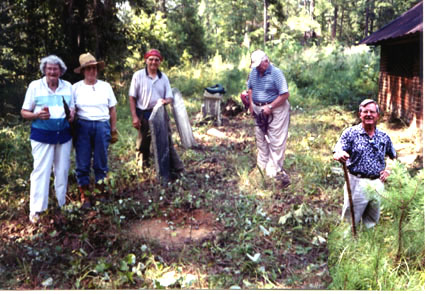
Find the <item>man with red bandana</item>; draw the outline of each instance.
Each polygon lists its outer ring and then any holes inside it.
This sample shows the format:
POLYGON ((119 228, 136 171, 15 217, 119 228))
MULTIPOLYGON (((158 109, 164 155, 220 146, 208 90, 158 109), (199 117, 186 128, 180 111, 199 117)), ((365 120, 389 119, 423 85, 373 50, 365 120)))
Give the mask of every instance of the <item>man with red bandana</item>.
MULTIPOLYGON (((129 90, 129 101, 133 127, 138 130, 138 136, 137 145, 139 156, 142 154, 143 166, 149 166, 151 136, 148 121, 154 107, 157 103, 168 104, 173 101, 173 96, 169 80, 166 74, 158 69, 163 58, 160 52, 156 49, 150 49, 144 56, 146 67, 134 73, 129 90)), ((175 151, 171 143, 171 150, 173 158, 175 151)), ((170 130, 169 128, 169 139, 171 142, 170 130)), ((183 170, 183 166, 178 168, 183 170)))

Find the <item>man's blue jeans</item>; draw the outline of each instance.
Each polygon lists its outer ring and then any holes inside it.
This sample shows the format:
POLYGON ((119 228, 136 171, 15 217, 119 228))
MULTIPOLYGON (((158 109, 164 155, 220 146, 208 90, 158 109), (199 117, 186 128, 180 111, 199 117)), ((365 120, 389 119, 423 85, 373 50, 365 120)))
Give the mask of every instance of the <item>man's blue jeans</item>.
POLYGON ((104 179, 107 175, 108 169, 108 148, 111 137, 110 125, 109 121, 91 121, 78 119, 77 124, 77 138, 75 146, 76 152, 76 163, 77 167, 76 169, 77 179, 79 186, 85 186, 90 184, 90 171, 92 159, 93 157, 93 168, 95 175, 95 179, 96 183, 100 180, 104 179))

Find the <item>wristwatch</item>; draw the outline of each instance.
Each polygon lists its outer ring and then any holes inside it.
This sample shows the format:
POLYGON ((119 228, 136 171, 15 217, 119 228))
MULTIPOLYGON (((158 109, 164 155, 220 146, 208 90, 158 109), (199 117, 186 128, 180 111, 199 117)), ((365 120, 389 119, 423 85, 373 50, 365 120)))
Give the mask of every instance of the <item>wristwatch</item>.
POLYGON ((266 106, 268 106, 268 108, 272 110, 272 106, 270 104, 266 106))

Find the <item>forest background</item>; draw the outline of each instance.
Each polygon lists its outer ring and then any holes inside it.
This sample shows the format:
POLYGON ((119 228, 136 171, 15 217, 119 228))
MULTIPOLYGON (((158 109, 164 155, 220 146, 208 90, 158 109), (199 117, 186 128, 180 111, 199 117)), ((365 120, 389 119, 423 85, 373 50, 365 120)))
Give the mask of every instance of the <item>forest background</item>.
MULTIPOLYGON (((355 45, 361 40, 412 7, 417 1, 395 0, 263 0, 158 0, 117 1, 109 0, 3 0, 0 4, 0 214, 0 289, 104 289, 169 288, 252 289, 256 288, 378 290, 424 290, 424 212, 422 148, 417 144, 422 135, 398 122, 382 120, 380 126, 389 132, 400 153, 415 155, 410 164, 397 163, 389 183, 389 194, 384 195, 382 221, 375 231, 360 231, 357 241, 352 240, 349 226, 339 221, 343 180, 339 164, 332 161, 330 152, 342 130, 356 122, 356 106, 365 98, 377 98, 379 49, 355 45), (73 73, 80 54, 88 51, 107 64, 100 77, 112 84, 118 100, 118 126, 121 140, 110 149, 111 172, 108 179, 114 201, 105 205, 98 205, 89 213, 82 213, 75 198, 77 189, 74 174, 70 174, 69 203, 63 210, 66 224, 48 220, 55 212, 48 211, 43 226, 34 227, 27 225, 29 180, 32 164, 30 145, 28 140, 30 125, 19 116, 27 86, 33 80, 40 78, 39 61, 46 55, 57 54, 69 68, 63 78, 73 83, 83 78, 73 73), (144 66, 143 55, 150 48, 159 48, 165 59, 161 67, 169 76, 172 86, 181 90, 200 149, 184 150, 174 132, 177 149, 186 166, 186 175, 170 186, 162 188, 155 179, 155 169, 141 173, 133 153, 135 133, 131 126, 127 94, 132 74, 144 66), (250 52, 259 48, 265 50, 274 64, 283 70, 291 92, 292 119, 285 166, 293 179, 289 189, 281 190, 261 176, 255 166, 255 143, 252 135, 253 121, 243 109, 239 98, 249 72, 250 52), (148 238, 131 239, 128 234, 130 225, 138 221, 174 215, 167 228, 176 236, 182 215, 192 220, 200 210, 214 215, 215 233, 194 244, 174 247, 148 238), (224 126, 218 127, 199 116, 204 88, 221 82, 227 91, 223 103, 224 126)), ((55 207, 55 199, 50 199, 50 207, 55 207)))
MULTIPOLYGON (((166 59, 163 68, 181 67, 186 63, 194 64, 207 61, 217 54, 225 60, 238 64, 244 53, 257 48, 269 49, 281 59, 288 59, 307 47, 322 47, 332 44, 343 46, 352 46, 410 8, 416 1, 394 0, 332 0, 298 0, 236 0, 232 1, 218 0, 141 0, 137 1, 89 0, 20 0, 14 1, 4 0, 0 5, 1 40, 0 73, 0 113, 5 113, 5 103, 19 109, 21 100, 14 97, 22 97, 29 82, 39 77, 39 59, 49 54, 55 54, 62 57, 69 69, 63 78, 73 83, 82 78, 71 71, 77 67, 79 55, 87 51, 106 62, 105 78, 112 84, 124 86, 132 72, 143 65, 143 54, 150 48, 158 48, 166 59)), ((228 87, 230 95, 236 95, 245 85, 228 87)), ((288 79, 298 83, 298 75, 304 72, 285 73, 292 76, 288 79)))

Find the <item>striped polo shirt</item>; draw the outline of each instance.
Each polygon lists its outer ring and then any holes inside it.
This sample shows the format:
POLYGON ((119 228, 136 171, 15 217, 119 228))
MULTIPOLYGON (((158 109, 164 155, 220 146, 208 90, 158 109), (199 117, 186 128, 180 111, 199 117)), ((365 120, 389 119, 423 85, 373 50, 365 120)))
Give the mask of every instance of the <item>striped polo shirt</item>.
POLYGON ((40 111, 45 106, 49 106, 50 119, 46 120, 37 119, 32 122, 31 129, 30 139, 43 143, 52 144, 61 144, 71 140, 70 126, 66 118, 62 98, 62 96, 71 109, 75 107, 72 98, 72 87, 69 82, 59 79, 58 83, 58 87, 54 93, 47 85, 46 76, 41 79, 31 82, 26 92, 25 98, 22 109, 30 111, 35 113, 40 111))
POLYGON ((270 64, 263 75, 260 75, 255 67, 250 73, 248 83, 248 88, 252 90, 252 96, 253 102, 258 103, 270 103, 276 99, 280 95, 284 94, 288 92, 288 88, 286 80, 282 71, 278 68, 270 64))
POLYGON ((146 68, 144 68, 134 73, 129 90, 129 96, 136 97, 136 107, 141 110, 152 109, 156 104, 159 99, 173 98, 171 87, 169 80, 166 74, 158 70, 157 75, 154 79, 150 77, 146 68))

